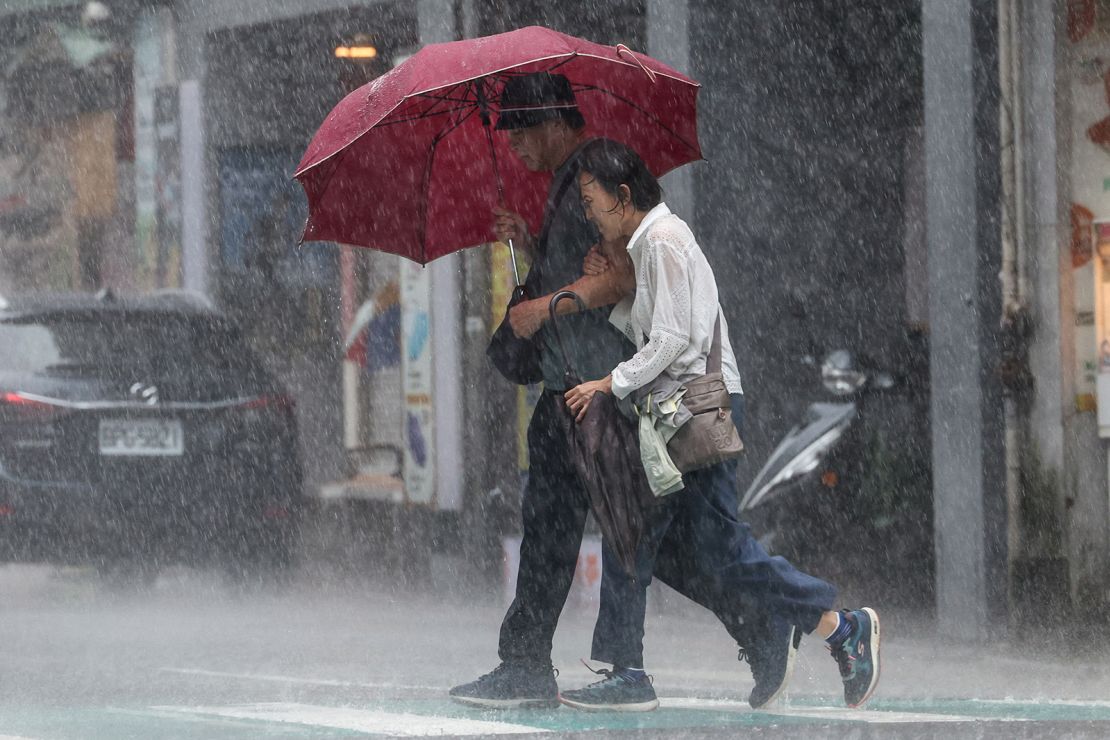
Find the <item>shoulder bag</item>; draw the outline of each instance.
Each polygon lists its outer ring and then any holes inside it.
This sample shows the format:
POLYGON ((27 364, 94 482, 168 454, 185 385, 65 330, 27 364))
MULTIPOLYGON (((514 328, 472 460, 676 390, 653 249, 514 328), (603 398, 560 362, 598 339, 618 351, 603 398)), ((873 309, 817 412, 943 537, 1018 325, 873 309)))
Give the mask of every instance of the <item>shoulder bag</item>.
POLYGON ((720 319, 719 314, 714 329, 714 336, 704 375, 683 384, 686 390, 681 402, 693 416, 681 426, 667 444, 667 449, 673 462, 680 472, 684 473, 713 465, 739 456, 744 448, 743 444, 732 418, 731 399, 721 371, 721 346, 720 319))

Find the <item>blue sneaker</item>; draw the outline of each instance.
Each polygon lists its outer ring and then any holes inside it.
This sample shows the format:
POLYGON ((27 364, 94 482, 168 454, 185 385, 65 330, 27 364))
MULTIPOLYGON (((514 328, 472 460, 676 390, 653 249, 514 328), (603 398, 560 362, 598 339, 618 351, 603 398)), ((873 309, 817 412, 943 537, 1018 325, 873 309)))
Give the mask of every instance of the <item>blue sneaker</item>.
POLYGON ((796 654, 801 638, 801 632, 793 625, 775 617, 767 617, 763 622, 760 629, 751 635, 750 646, 740 648, 739 659, 749 663, 755 684, 747 700, 753 709, 763 708, 778 699, 786 688, 793 671, 796 654))
POLYGON ((843 610, 842 614, 852 627, 851 634, 840 643, 829 648, 838 665, 844 685, 844 694, 847 705, 853 708, 862 706, 871 696, 878 682, 880 673, 880 626, 878 614, 871 607, 851 611, 843 610))
POLYGON ((452 700, 471 706, 496 709, 533 708, 555 708, 559 707, 557 683, 555 679, 556 671, 548 664, 528 664, 503 662, 496 669, 472 682, 454 687, 448 692, 452 700))
POLYGON ((602 669, 593 673, 606 677, 602 680, 580 689, 562 692, 559 697, 562 703, 573 708, 590 711, 646 712, 656 709, 659 703, 652 685, 651 677, 643 673, 630 674, 602 669))

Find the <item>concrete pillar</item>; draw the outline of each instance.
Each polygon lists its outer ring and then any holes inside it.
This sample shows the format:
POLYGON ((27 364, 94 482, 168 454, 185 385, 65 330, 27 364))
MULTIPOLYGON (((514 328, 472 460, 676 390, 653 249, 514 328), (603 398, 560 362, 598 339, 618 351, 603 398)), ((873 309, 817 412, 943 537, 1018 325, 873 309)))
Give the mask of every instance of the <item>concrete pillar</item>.
POLYGON ((182 239, 182 257, 183 287, 208 295, 211 289, 209 278, 213 256, 209 249, 210 217, 211 211, 207 184, 213 170, 207 146, 207 120, 204 109, 206 61, 206 43, 204 30, 195 23, 197 16, 180 5, 176 10, 180 42, 178 46, 181 179, 182 239))
MULTIPOLYGON (((438 508, 442 510, 459 510, 463 502, 462 427, 462 318, 460 289, 463 261, 458 253, 437 259, 427 267, 430 273, 432 346, 435 366, 434 389, 436 492, 438 508)), ((421 45, 455 40, 457 31, 454 4, 451 0, 419 0, 418 9, 419 40, 421 45)))
POLYGON ((926 186, 929 287, 930 361, 938 630, 956 640, 985 640, 1004 606, 1006 594, 1004 469, 1002 463, 1002 407, 995 377, 1000 296, 997 274, 1000 248, 999 209, 997 6, 985 0, 924 0, 923 9, 926 186))
POLYGON ((204 294, 208 293, 207 206, 205 167, 206 155, 205 146, 202 85, 199 80, 190 79, 181 81, 179 89, 179 102, 181 133, 181 192, 183 282, 184 288, 204 294))
MULTIPOLYGON (((646 10, 648 47, 647 53, 683 73, 691 76, 690 44, 689 39, 689 0, 648 0, 646 10)), ((692 168, 688 165, 671 172, 661 180, 665 199, 671 209, 680 216, 696 230, 695 215, 695 201, 692 168)))
POLYGON ((1021 40, 1023 105, 1021 112, 1026 134, 1023 144, 1024 174, 1029 191, 1026 226, 1029 303, 1035 332, 1029 347, 1030 370, 1036 383, 1028 418, 1031 460, 1059 482, 1055 512, 1063 523, 1070 512, 1072 524, 1065 532, 1062 551, 1050 552, 1044 537, 1033 540, 1023 554, 1031 558, 1068 556, 1072 588, 1083 582, 1099 582, 1106 564, 1102 557, 1095 562, 1084 555, 1104 546, 1107 525, 1105 496, 1076 496, 1070 508, 1065 499, 1074 495, 1063 482, 1071 478, 1081 485, 1094 477, 1104 489, 1103 467, 1071 440, 1072 435, 1092 441, 1095 433, 1093 414, 1078 415, 1075 410, 1076 314, 1070 244, 1071 178, 1068 109, 1069 90, 1065 54, 1069 44, 1058 4, 1021 1, 1021 40))

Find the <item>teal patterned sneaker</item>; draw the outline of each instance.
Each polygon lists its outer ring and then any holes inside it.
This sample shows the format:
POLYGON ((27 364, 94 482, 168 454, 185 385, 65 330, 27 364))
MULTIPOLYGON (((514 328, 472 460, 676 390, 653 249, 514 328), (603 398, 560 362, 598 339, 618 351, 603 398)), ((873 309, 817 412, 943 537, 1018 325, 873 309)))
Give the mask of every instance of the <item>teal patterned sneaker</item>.
POLYGON ((871 696, 878 682, 880 673, 880 626, 878 614, 871 607, 852 611, 842 610, 842 616, 851 624, 851 633, 842 642, 829 648, 838 665, 844 685, 844 694, 847 705, 853 708, 862 706, 871 696))
POLYGON ((656 709, 659 704, 650 676, 641 672, 636 674, 602 669, 593 673, 605 676, 604 679, 580 689, 561 692, 559 699, 563 704, 581 710, 592 711, 644 712, 656 709))

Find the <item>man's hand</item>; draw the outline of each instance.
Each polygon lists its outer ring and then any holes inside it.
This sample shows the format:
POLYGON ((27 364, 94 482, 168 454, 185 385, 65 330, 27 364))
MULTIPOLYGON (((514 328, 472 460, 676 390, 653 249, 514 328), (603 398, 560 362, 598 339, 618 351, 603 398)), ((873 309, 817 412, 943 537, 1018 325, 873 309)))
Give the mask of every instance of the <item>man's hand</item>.
POLYGON ((612 389, 612 377, 609 375, 600 380, 585 382, 567 391, 564 396, 566 402, 571 411, 575 413, 576 422, 581 422, 585 416, 593 396, 598 392, 611 393, 612 389))
POLYGON ((611 269, 611 264, 608 258, 603 254, 599 245, 594 245, 590 249, 583 262, 583 273, 586 275, 599 275, 611 269))
POLYGON ((494 221, 493 232, 496 238, 500 241, 507 244, 512 238, 514 247, 531 251, 533 239, 528 231, 527 224, 521 216, 503 207, 498 206, 493 208, 494 221))
POLYGON ((548 316, 548 305, 544 299, 532 299, 534 300, 523 301, 512 307, 509 311, 510 324, 516 336, 523 338, 529 338, 539 330, 548 316))

